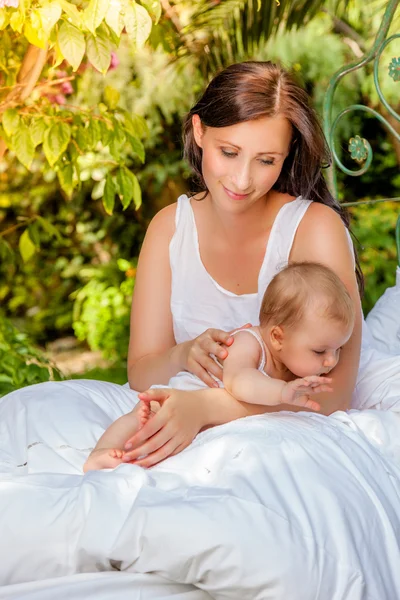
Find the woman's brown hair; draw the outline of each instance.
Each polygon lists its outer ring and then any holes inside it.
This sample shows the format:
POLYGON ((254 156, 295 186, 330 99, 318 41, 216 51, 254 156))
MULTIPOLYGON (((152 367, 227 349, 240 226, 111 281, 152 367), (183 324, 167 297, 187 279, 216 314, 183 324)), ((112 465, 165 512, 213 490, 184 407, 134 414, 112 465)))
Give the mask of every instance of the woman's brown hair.
MULTIPOLYGON (((289 72, 271 62, 248 61, 231 65, 214 77, 199 100, 186 117, 183 125, 184 155, 194 172, 200 191, 208 191, 202 173, 202 149, 195 143, 192 121, 193 114, 199 115, 203 126, 216 128, 230 126, 246 121, 282 114, 292 124, 293 136, 288 156, 285 160, 279 177, 273 189, 296 197, 300 196, 329 206, 339 214, 346 227, 349 228, 349 214, 334 198, 329 191, 321 169, 331 164, 330 152, 317 116, 310 104, 309 96, 289 72)), ((360 291, 363 292, 363 278, 358 259, 356 254, 356 273, 360 291)))

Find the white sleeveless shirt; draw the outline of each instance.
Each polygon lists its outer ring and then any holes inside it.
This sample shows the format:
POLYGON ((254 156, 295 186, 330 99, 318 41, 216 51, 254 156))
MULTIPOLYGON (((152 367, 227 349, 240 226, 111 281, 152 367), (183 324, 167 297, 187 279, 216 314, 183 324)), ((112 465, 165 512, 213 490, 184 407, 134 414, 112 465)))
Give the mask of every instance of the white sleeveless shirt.
POLYGON ((185 194, 178 198, 176 213, 176 229, 170 244, 170 263, 172 276, 171 291, 171 307, 175 340, 177 344, 193 339, 209 328, 216 328, 231 332, 249 322, 253 325, 259 325, 259 311, 264 293, 273 276, 288 264, 290 252, 297 229, 311 201, 298 198, 283 205, 279 211, 272 226, 263 261, 259 274, 257 293, 238 295, 225 289, 214 280, 204 267, 201 259, 196 224, 190 200, 185 194))

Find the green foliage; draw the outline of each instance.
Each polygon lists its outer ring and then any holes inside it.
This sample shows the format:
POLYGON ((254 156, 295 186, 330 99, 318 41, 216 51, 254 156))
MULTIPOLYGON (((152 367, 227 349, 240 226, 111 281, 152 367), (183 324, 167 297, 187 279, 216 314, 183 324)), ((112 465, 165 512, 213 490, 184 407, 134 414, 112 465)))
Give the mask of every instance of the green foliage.
POLYGON ((397 256, 395 238, 395 227, 400 208, 399 204, 391 202, 372 205, 365 205, 355 206, 350 209, 352 216, 352 229, 355 236, 355 242, 365 279, 365 294, 363 300, 364 315, 367 315, 386 288, 394 285, 397 261, 397 256))
MULTIPOLYGON (((66 96, 73 96, 82 73, 92 67, 104 76, 113 65, 116 49, 124 35, 133 49, 141 48, 150 35, 152 23, 160 18, 161 6, 159 0, 146 0, 141 3, 131 0, 82 0, 73 3, 66 0, 16 0, 17 8, 7 6, 1 10, 0 25, 2 41, 0 52, 0 160, 6 147, 9 152, 6 163, 11 164, 17 160, 31 173, 35 172, 38 161, 45 171, 48 167, 57 176, 59 185, 66 198, 71 198, 74 192, 81 190, 84 179, 81 165, 88 153, 97 152, 97 164, 103 169, 103 185, 97 187, 97 197, 102 198, 106 210, 110 215, 119 197, 125 210, 133 200, 136 209, 141 205, 141 193, 137 177, 126 168, 127 163, 144 162, 145 155, 142 139, 146 134, 146 126, 142 119, 119 107, 119 94, 109 86, 104 91, 103 101, 89 107, 68 102, 66 96), (126 169, 124 190, 121 190, 120 169, 126 169), (126 189, 131 184, 133 191, 126 189)), ((21 232, 19 247, 25 261, 30 260, 39 247, 27 229, 21 232)))
POLYGON ((75 299, 73 318, 73 327, 78 340, 86 340, 91 350, 101 350, 106 358, 113 359, 127 359, 129 336, 130 307, 134 285, 134 279, 136 271, 135 265, 119 258, 115 263, 111 263, 102 269, 87 269, 84 274, 89 280, 87 284, 73 295, 75 299))
POLYGON ((13 326, 11 322, 2 315, 0 315, 0 362, 1 366, 0 379, 0 396, 19 388, 49 380, 59 380, 62 378, 60 373, 41 352, 33 346, 26 334, 22 333, 13 326))

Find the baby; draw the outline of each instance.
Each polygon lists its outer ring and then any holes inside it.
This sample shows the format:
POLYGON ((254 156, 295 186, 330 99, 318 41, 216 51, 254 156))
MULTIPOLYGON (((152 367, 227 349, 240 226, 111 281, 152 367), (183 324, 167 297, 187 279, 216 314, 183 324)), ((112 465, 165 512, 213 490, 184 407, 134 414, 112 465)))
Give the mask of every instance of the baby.
MULTIPOLYGON (((260 326, 240 329, 233 333, 235 340, 223 365, 223 381, 219 383, 239 401, 273 406, 284 404, 299 406, 313 410, 319 410, 319 405, 309 397, 315 393, 332 391, 331 378, 325 377, 338 363, 341 348, 349 340, 354 326, 355 310, 351 298, 344 285, 335 273, 325 266, 315 263, 295 263, 286 267, 273 278, 264 295, 260 311, 260 326)), ((114 467, 123 462, 124 444, 151 416, 150 405, 141 401, 133 411, 115 421, 105 432, 90 455, 84 466, 84 471, 114 467)), ((169 383, 170 387, 198 389, 206 386, 199 378, 186 372, 173 377, 169 383)))

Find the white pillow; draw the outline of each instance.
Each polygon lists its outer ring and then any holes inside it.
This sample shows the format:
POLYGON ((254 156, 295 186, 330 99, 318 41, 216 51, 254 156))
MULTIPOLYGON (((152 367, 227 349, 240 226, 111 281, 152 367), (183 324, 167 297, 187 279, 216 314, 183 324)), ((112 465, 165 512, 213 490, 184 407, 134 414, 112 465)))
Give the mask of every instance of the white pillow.
POLYGON ((374 346, 378 349, 384 352, 396 355, 400 354, 400 267, 398 266, 396 272, 396 286, 387 289, 366 318, 368 328, 374 339, 374 346))

